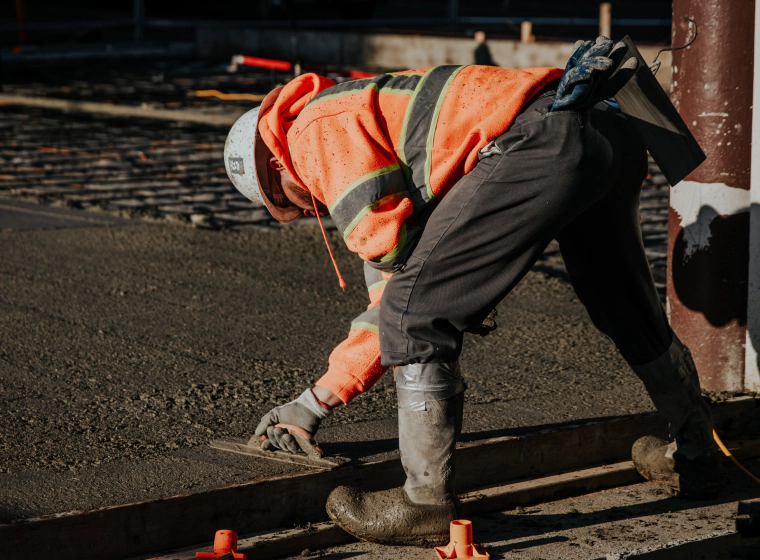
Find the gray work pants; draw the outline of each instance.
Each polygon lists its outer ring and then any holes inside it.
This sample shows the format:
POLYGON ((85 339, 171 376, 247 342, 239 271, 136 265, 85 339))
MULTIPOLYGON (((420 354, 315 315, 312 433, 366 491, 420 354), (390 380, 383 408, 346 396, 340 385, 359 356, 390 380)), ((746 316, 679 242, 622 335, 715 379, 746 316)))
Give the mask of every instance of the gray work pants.
POLYGON ((549 112, 553 96, 533 100, 495 143, 497 148, 451 188, 430 215, 418 244, 406 264, 387 284, 380 309, 380 340, 383 365, 455 362, 460 355, 464 331, 475 328, 527 273, 553 238, 557 239, 574 288, 596 326, 613 340, 625 359, 632 365, 648 363, 666 353, 673 336, 657 293, 642 243, 638 207, 641 184, 647 173, 646 151, 623 114, 602 103, 587 112, 549 112))

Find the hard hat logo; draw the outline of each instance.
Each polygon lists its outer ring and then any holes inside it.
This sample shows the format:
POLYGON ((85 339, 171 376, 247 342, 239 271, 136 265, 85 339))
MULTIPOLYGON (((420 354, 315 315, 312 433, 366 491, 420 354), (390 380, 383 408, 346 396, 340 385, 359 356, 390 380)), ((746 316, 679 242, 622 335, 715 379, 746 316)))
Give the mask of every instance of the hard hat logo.
POLYGON ((230 173, 240 175, 244 175, 245 171, 243 158, 235 157, 228 158, 229 166, 230 173))

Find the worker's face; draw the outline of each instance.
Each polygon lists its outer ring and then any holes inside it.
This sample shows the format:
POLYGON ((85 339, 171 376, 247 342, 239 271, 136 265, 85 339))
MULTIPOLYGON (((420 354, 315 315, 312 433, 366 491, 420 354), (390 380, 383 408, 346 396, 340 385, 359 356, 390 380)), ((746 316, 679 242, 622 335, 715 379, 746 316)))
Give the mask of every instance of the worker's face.
MULTIPOLYGON (((280 186, 288 201, 295 206, 313 213, 314 207, 311 194, 297 185, 288 171, 273 155, 270 159, 269 165, 273 172, 274 178, 280 186)), ((326 206, 317 200, 317 208, 321 215, 327 215, 329 212, 326 206)))

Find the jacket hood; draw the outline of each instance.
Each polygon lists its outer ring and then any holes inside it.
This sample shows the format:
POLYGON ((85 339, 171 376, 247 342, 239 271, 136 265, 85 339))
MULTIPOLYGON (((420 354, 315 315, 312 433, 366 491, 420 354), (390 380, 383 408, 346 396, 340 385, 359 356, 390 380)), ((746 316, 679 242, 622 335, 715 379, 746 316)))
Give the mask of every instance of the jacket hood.
POLYGON ((297 117, 307 104, 320 92, 336 84, 334 80, 319 76, 313 73, 308 73, 300 76, 291 81, 283 88, 274 104, 260 117, 259 131, 263 140, 267 146, 288 171, 298 185, 310 192, 295 170, 288 150, 287 134, 297 117))

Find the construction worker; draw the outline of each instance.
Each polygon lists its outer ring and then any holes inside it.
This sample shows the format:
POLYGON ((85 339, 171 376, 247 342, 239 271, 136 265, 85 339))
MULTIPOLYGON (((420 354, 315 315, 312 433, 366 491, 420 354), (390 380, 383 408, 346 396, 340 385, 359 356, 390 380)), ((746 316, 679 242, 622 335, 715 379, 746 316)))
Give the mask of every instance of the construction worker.
POLYGON ((370 305, 352 324, 348 338, 331 353, 327 373, 295 400, 277 407, 263 417, 255 432, 281 449, 299 453, 299 445, 282 424, 297 426, 313 435, 336 406, 345 405, 376 382, 389 367, 394 367, 398 394, 399 446, 407 480, 403 487, 381 492, 341 487, 332 491, 326 507, 330 517, 343 529, 361 539, 381 543, 425 546, 446 543, 449 522, 456 517, 454 448, 461 429, 465 382, 458 363, 464 332, 484 330, 490 312, 527 273, 553 238, 558 240, 573 287, 597 327, 611 339, 645 385, 657 409, 667 418, 674 443, 646 437, 633 447, 637 468, 650 479, 670 485, 686 497, 713 497, 719 485, 719 455, 712 438, 712 422, 690 354, 671 330, 657 293, 643 247, 638 210, 640 187, 647 173, 646 150, 624 116, 609 100, 635 71, 636 58, 621 63, 625 48, 601 37, 595 42, 579 42, 566 68, 505 69, 485 66, 448 66, 392 73, 341 84, 309 73, 270 93, 260 106, 241 117, 231 129, 224 151, 229 178, 246 197, 262 202, 280 222, 329 213, 350 250, 363 258, 370 305))
POLYGON ((474 39, 477 46, 474 52, 475 65, 498 66, 493 60, 490 49, 486 41, 486 34, 482 31, 476 31, 474 35, 474 39))

